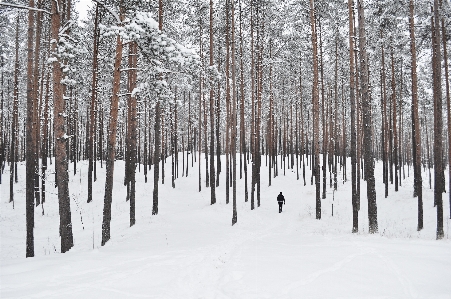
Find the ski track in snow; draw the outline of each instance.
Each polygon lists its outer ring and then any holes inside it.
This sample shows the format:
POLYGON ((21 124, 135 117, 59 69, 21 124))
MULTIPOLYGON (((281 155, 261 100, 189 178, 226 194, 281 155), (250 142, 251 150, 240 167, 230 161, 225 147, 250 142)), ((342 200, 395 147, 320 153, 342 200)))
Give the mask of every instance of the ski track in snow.
MULTIPOLYGON (((424 204, 425 230, 416 233, 416 199, 410 198, 412 177, 405 179, 399 193, 395 194, 391 185, 388 199, 383 198, 383 185, 377 176, 379 234, 368 235, 367 206, 364 198, 365 182, 362 181, 361 208, 359 215, 359 234, 351 234, 352 216, 349 197, 350 183, 340 184, 335 194, 328 187, 327 198, 322 201, 322 220, 315 220, 314 186, 310 185, 310 172, 306 171, 307 186, 303 186, 302 173, 296 182, 296 173, 287 168, 286 176, 279 170, 279 177, 272 179, 272 187, 267 187, 267 168, 262 167, 262 179, 261 206, 250 211, 250 202, 244 203, 244 181, 238 181, 237 196, 238 223, 231 227, 232 191, 229 205, 225 204, 225 189, 223 185, 217 188, 217 204, 210 206, 210 191, 203 180, 202 192, 198 193, 196 164, 191 168, 189 178, 178 176, 175 190, 170 187, 170 167, 166 167, 166 183, 160 187, 160 214, 151 217, 152 171, 148 173, 148 183, 144 184, 142 173, 137 173, 136 226, 128 228, 129 203, 125 201, 125 190, 123 183, 124 163, 116 161, 111 228, 111 239, 104 248, 100 246, 104 174, 104 169, 98 167, 98 180, 94 183, 93 202, 88 205, 85 201, 87 192, 84 182, 87 170, 86 163, 81 161, 76 176, 71 172, 72 215, 75 247, 67 254, 57 254, 59 246, 57 200, 50 175, 47 185, 49 192, 43 217, 40 207, 35 211, 35 258, 24 259, 25 225, 24 184, 15 184, 16 196, 16 209, 10 209, 8 184, 1 185, 0 238, 0 298, 267 298, 451 298, 451 243, 449 237, 448 203, 444 195, 445 240, 435 242, 435 209, 431 206, 432 190, 424 188, 424 204), (278 213, 276 198, 279 191, 283 191, 287 201, 282 213, 278 213), (335 216, 330 216, 333 203, 335 216)), ((24 165, 19 165, 19 182, 24 181, 24 165)), ((221 183, 225 183, 224 170, 220 178, 221 183)))

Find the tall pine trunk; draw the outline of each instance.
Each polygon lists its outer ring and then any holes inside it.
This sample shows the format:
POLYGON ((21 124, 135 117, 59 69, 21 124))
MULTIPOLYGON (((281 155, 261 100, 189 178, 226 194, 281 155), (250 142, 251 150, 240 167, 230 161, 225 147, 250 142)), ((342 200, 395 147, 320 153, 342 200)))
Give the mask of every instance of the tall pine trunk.
POLYGON ((310 19, 312 34, 313 58, 313 100, 313 153, 314 151, 313 172, 315 177, 316 195, 316 219, 321 219, 321 209, 320 186, 320 177, 319 154, 319 105, 318 82, 318 66, 317 47, 317 43, 314 0, 310 0, 310 19))
MULTIPOLYGON (((154 154, 153 158, 154 170, 154 181, 153 198, 152 211, 152 215, 158 215, 158 205, 159 199, 158 195, 159 195, 158 189, 159 185, 159 165, 161 154, 160 146, 161 140, 161 131, 160 122, 161 118, 160 103, 159 97, 156 102, 155 108, 154 131, 154 154)), ((162 31, 163 27, 163 5, 162 0, 159 0, 159 30, 162 31)), ((161 77, 158 78, 161 79, 161 77)))
MULTIPOLYGON (((210 95, 210 177, 211 199, 211 204, 216 204, 216 197, 215 190, 216 186, 215 177, 214 154, 214 139, 215 135, 214 126, 215 123, 214 118, 214 109, 215 103, 213 78, 211 78, 210 95)), ((213 8, 213 0, 210 0, 210 67, 213 68, 213 8)))
POLYGON ((443 142, 442 138, 443 132, 442 107, 441 72, 441 52, 440 41, 439 18, 439 7, 438 0, 434 0, 434 25, 432 28, 433 32, 432 36, 433 58, 433 86, 434 108, 434 201, 436 205, 437 213, 437 223, 436 238, 441 240, 444 236, 443 225, 443 207, 442 194, 444 191, 445 184, 443 168, 443 161, 442 157, 443 149, 443 142))
MULTIPOLYGON (((116 142, 118 118, 118 107, 120 87, 120 70, 122 59, 123 44, 120 36, 117 36, 116 41, 116 49, 113 74, 113 84, 110 111, 110 115, 107 146, 106 165, 106 173, 105 188, 104 203, 102 229, 102 237, 101 246, 105 245, 110 238, 111 207, 112 203, 113 179, 115 156, 116 142)), ((121 12, 120 18, 122 21, 122 8, 120 8, 121 12)))
POLYGON ((93 55, 92 83, 90 113, 90 118, 88 132, 89 136, 89 140, 87 148, 88 152, 88 197, 87 201, 88 203, 92 201, 92 186, 93 180, 92 176, 93 172, 94 148, 94 135, 96 131, 95 126, 95 112, 97 92, 97 73, 98 69, 97 67, 98 63, 97 59, 98 55, 98 30, 99 6, 97 3, 96 7, 94 25, 94 36, 93 40, 94 44, 93 55))
MULTIPOLYGON (((422 190, 421 160, 421 137, 420 135, 421 131, 418 112, 418 94, 416 64, 416 50, 414 24, 414 1, 410 0, 409 8, 410 16, 409 14, 411 57, 411 69, 412 91, 412 102, 411 106, 412 110, 412 153, 413 159, 414 181, 414 197, 418 196, 418 219, 417 230, 420 231, 423 227, 423 213, 422 190)), ((448 125, 450 125, 449 118, 448 120, 448 125)))
POLYGON ((358 5, 359 27, 359 40, 360 68, 362 104, 364 139, 363 143, 364 149, 364 166, 365 176, 367 183, 368 214, 369 224, 369 233, 377 233, 378 229, 376 197, 374 169, 374 160, 372 148, 372 126, 371 103, 371 98, 369 94, 369 80, 368 59, 366 51, 366 42, 365 21, 363 1, 359 0, 358 5))
MULTIPOLYGON (((451 178, 451 113, 450 109, 451 103, 450 95, 449 78, 448 61, 447 54, 446 31, 444 22, 446 22, 442 16, 441 20, 443 48, 444 59, 445 73, 445 81, 446 91, 447 107, 448 137, 448 178, 451 178)), ((451 220, 451 179, 449 179, 448 192, 449 200, 450 216, 451 220)))
MULTIPOLYGON (((61 251, 63 253, 69 250, 73 245, 73 241, 70 206, 69 187, 68 160, 66 146, 68 139, 66 134, 65 113, 64 86, 60 83, 63 75, 61 66, 61 62, 57 60, 53 62, 53 86, 54 116, 55 164, 57 175, 58 198, 59 202, 60 225, 61 251)), ((61 16, 58 7, 61 7, 63 1, 54 1, 52 5, 52 40, 59 40, 59 34, 61 23, 61 16)), ((56 43, 51 50, 56 51, 56 43)))
POLYGON ((354 27, 353 0, 348 0, 349 22, 349 30, 350 72, 350 91, 351 113, 351 150, 350 155, 351 155, 352 197, 353 219, 353 224, 352 233, 358 233, 358 211, 359 211, 357 199, 356 182, 356 135, 355 120, 356 116, 355 109, 356 104, 355 89, 355 83, 354 76, 355 78, 354 55, 354 27))
MULTIPOLYGON (((26 226, 27 230, 26 253, 26 257, 33 257, 34 255, 34 197, 35 163, 33 149, 34 140, 33 129, 33 112, 36 107, 34 106, 33 91, 33 50, 34 16, 34 11, 30 10, 28 12, 28 27, 27 50, 27 106, 26 129, 26 226)), ((34 0, 29 0, 29 7, 34 7, 34 0)))

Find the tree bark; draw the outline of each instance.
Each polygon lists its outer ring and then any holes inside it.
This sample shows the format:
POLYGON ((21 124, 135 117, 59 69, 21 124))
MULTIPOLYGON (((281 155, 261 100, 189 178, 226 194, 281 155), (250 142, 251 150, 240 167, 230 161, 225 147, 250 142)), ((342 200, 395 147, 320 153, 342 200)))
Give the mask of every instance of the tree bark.
POLYGON ((236 224, 237 220, 237 208, 236 195, 237 191, 236 172, 236 148, 237 126, 237 109, 236 105, 237 101, 236 90, 236 66, 235 43, 235 16, 234 1, 231 1, 231 35, 232 43, 231 47, 232 63, 232 114, 231 141, 232 151, 231 149, 232 157, 232 177, 233 183, 232 190, 233 209, 232 218, 232 225, 236 224))
POLYGON ((137 42, 131 42, 129 46, 129 85, 128 90, 130 94, 128 98, 129 115, 128 124, 128 133, 129 139, 127 143, 128 149, 128 153, 129 165, 127 177, 130 185, 130 226, 134 225, 136 221, 135 215, 136 175, 137 151, 137 103, 136 94, 133 94, 133 90, 136 88, 137 74, 137 42))
MULTIPOLYGON (((61 252, 63 253, 69 250, 73 245, 73 241, 70 206, 69 187, 68 161, 66 147, 68 139, 65 127, 65 113, 64 86, 60 83, 63 75, 61 66, 61 62, 57 60, 53 64, 53 82, 54 112, 55 156, 55 164, 57 175, 57 181, 59 205, 60 222, 61 252)), ((59 40, 59 32, 61 24, 61 17, 57 7, 62 7, 62 1, 57 0, 52 2, 52 40, 59 40)), ((56 44, 53 44, 52 52, 56 52, 56 44)))
MULTIPOLYGON (((215 177, 214 152, 214 139, 215 135, 214 126, 215 123, 214 118, 214 109, 215 103, 214 91, 213 78, 211 78, 210 87, 210 177, 211 199, 211 204, 216 204, 216 197, 215 190, 216 186, 215 177)), ((213 58, 213 51, 214 51, 213 47, 214 43, 213 38, 213 0, 210 0, 210 66, 213 70, 214 63, 213 58)))
POLYGON ((15 59, 13 97, 13 112, 11 124, 10 161, 10 195, 9 202, 13 202, 13 209, 14 207, 14 177, 16 162, 16 145, 18 142, 17 134, 18 128, 17 124, 18 122, 18 82, 19 62, 19 58, 18 54, 19 50, 19 43, 18 39, 19 31, 19 15, 17 15, 16 20, 15 50, 15 59))
MULTIPOLYGON (((39 61, 40 51, 41 29, 41 20, 42 12, 38 10, 36 20, 36 31, 34 56, 33 77, 33 82, 32 95, 34 103, 33 120, 33 133, 34 137, 33 144, 33 163, 35 168, 34 173, 34 177, 35 191, 34 189, 35 205, 38 206, 41 200, 40 197, 39 162, 39 152, 40 130, 40 108, 38 95, 39 79, 39 61)), ((39 9, 42 3, 38 0, 37 5, 39 9)))
POLYGON ((96 7, 94 25, 94 35, 93 64, 92 75, 91 98, 89 130, 89 142, 87 147, 88 151, 88 197, 87 201, 88 203, 92 201, 92 185, 93 181, 92 177, 93 171, 93 159, 94 147, 93 136, 96 132, 95 127, 95 112, 97 92, 97 86, 98 58, 98 30, 99 6, 97 3, 96 7))
MULTIPOLYGON (((443 46, 444 63, 445 69, 445 80, 446 92, 447 106, 448 140, 448 178, 451 178, 451 113, 450 109, 451 103, 450 95, 449 78, 448 61, 447 54, 446 31, 445 22, 442 16, 441 21, 442 36, 443 46)), ((451 218, 451 179, 449 179, 448 190, 450 214, 450 220, 451 218)))
MULTIPOLYGON (((106 165, 106 173, 105 188, 104 203, 102 229, 102 237, 101 246, 105 245, 110 238, 111 207, 112 201, 113 179, 116 144, 117 127, 118 119, 118 107, 120 87, 120 70, 122 58, 123 45, 120 36, 117 36, 116 41, 116 49, 113 74, 113 85, 110 109, 110 116, 108 134, 106 165)), ((122 7, 120 7, 120 16, 121 22, 123 17, 122 12, 122 7)))
POLYGON ((434 26, 432 27, 433 33, 433 38, 432 42, 434 55, 433 56, 433 84, 434 106, 434 199, 437 211, 437 223, 436 238, 441 240, 444 236, 443 225, 443 207, 442 194, 445 188, 445 182, 444 178, 442 154, 443 150, 443 142, 442 137, 443 133, 442 107, 441 70, 441 52, 440 41, 439 18, 439 7, 438 0, 434 0, 434 26))
POLYGON ((392 110, 393 116, 392 114, 393 120, 392 126, 393 134, 393 152, 394 168, 394 172, 395 190, 397 193, 398 189, 398 183, 399 185, 398 178, 398 170, 399 166, 398 159, 398 145, 397 122, 397 109, 396 100, 395 75, 394 58, 393 47, 391 47, 391 61, 392 83, 391 81, 392 89, 392 110))
MULTIPOLYGON (((413 159, 414 181, 414 197, 418 196, 418 219, 417 230, 420 231, 423 227, 423 212, 422 189, 421 160, 421 131, 418 112, 418 91, 417 82, 416 49, 414 25, 414 1, 410 0, 409 7, 409 14, 411 57, 411 69, 412 91, 412 102, 411 106, 412 110, 412 153, 413 159)), ((450 125, 449 119, 448 117, 448 125, 450 125)), ((449 117, 449 111, 447 116, 449 117)))
MULTIPOLYGON (((34 24, 34 12, 31 10, 28 11, 28 27, 27 50, 27 106, 26 139, 26 224, 27 232, 26 253, 26 257, 34 257, 34 237, 33 233, 34 227, 34 187, 35 173, 34 147, 33 120, 34 103, 33 94, 33 46, 34 24)), ((34 0, 29 0, 29 7, 34 7, 34 0)))
POLYGON ((356 185, 356 135, 355 120, 356 116, 355 109, 356 104, 355 91, 355 83, 354 79, 355 75, 354 56, 354 27, 353 0, 348 0, 349 22, 349 45, 350 56, 350 91, 351 113, 351 153, 350 151, 351 159, 351 165, 352 187, 352 197, 353 219, 353 225, 352 232, 357 234, 358 230, 358 207, 356 185))
POLYGON ((378 229, 377 214, 376 196, 374 172, 374 159, 372 149, 372 126, 371 103, 371 99, 369 94, 368 61, 366 50, 365 18, 364 13, 363 1, 359 0, 358 4, 359 26, 359 45, 361 74, 362 100, 363 123, 364 137, 364 166, 365 176, 367 183, 368 214, 369 224, 369 233, 377 233, 378 229))
POLYGON ((314 153, 313 170, 315 178, 316 194, 316 219, 321 219, 321 210, 320 187, 320 177, 319 154, 319 105, 318 82, 318 66, 317 47, 316 24, 315 19, 315 15, 314 0, 310 0, 310 19, 312 34, 313 58, 313 125, 313 151, 314 153))

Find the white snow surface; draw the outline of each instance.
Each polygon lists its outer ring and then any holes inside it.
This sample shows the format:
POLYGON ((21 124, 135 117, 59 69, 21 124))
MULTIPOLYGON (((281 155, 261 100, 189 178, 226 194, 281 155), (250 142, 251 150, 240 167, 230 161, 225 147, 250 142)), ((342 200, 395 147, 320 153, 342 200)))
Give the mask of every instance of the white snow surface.
MULTIPOLYGON (((165 184, 159 187, 159 215, 152 216, 153 167, 148 174, 148 183, 144 183, 143 167, 137 172, 136 225, 129 228, 129 204, 123 184, 124 162, 118 160, 115 164, 111 230, 111 239, 104 247, 100 246, 105 174, 105 170, 97 161, 97 180, 94 184, 93 202, 87 204, 87 162, 77 163, 77 174, 73 176, 73 164, 70 165, 71 210, 75 245, 68 253, 60 254, 58 204, 54 184, 53 165, 49 165, 46 202, 43 216, 41 205, 35 209, 35 257, 25 259, 25 165, 19 164, 19 183, 15 184, 15 208, 9 200, 9 165, 4 171, 0 195, 0 298, 273 298, 451 298, 451 249, 448 193, 444 194, 444 222, 445 240, 435 240, 436 210, 433 206, 433 190, 429 189, 427 172, 423 173, 424 199, 424 230, 417 232, 417 199, 412 197, 413 174, 403 180, 398 192, 394 193, 394 185, 389 185, 389 197, 384 199, 381 163, 376 163, 376 178, 379 234, 368 234, 366 183, 361 182, 361 208, 359 214, 359 234, 352 234, 351 183, 342 184, 340 171, 338 190, 333 194, 327 177, 327 198, 322 200, 322 220, 315 220, 315 186, 310 184, 311 171, 306 169, 307 186, 303 186, 302 173, 298 182, 295 171, 287 168, 285 177, 282 169, 268 188, 268 169, 262 166, 261 206, 251 211, 249 202, 244 202, 244 178, 238 181, 237 196, 238 223, 232 227, 232 196, 229 204, 225 204, 225 158, 220 179, 221 186, 216 189, 217 203, 210 206, 210 189, 205 187, 205 159, 202 155, 202 191, 198 192, 198 167, 196 162, 192 169, 190 156, 189 177, 182 177, 182 158, 180 154, 179 161, 179 177, 171 188, 171 159, 167 159, 165 184), (280 215, 275 198, 281 190, 287 202, 280 215)), ((350 179, 350 164, 348 159, 348 178, 350 179)))

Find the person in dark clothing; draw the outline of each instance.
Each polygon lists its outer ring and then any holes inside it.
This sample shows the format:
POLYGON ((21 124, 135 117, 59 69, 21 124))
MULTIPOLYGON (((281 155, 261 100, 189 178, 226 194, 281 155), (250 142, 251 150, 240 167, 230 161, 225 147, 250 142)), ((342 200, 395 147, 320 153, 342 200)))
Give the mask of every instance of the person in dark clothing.
POLYGON ((283 195, 282 196, 282 192, 280 192, 280 193, 277 197, 277 199, 279 207, 279 213, 283 212, 282 211, 282 205, 285 204, 285 199, 283 195))

